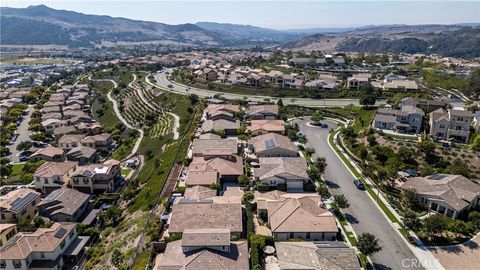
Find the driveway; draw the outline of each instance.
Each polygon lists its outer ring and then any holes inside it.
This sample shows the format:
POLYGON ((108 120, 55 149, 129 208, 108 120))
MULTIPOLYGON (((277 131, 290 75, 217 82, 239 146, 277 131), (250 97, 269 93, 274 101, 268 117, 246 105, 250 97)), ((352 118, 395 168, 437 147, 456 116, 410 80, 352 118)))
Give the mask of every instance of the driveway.
POLYGON ((480 263, 480 235, 477 235, 475 239, 465 242, 467 243, 451 246, 431 248, 430 250, 438 260, 439 260, 446 270, 454 270, 458 269, 467 270, 472 270, 479 269, 480 263))
MULTIPOLYGON (((166 90, 172 92, 185 95, 195 94, 201 97, 209 98, 217 94, 220 94, 227 99, 240 99, 247 98, 251 101, 258 101, 256 102, 264 101, 266 97, 275 102, 278 101, 278 98, 266 96, 256 96, 236 94, 232 94, 191 87, 170 81, 166 78, 166 71, 171 71, 171 68, 154 74, 153 75, 157 85, 166 90)), ((359 105, 358 99, 320 99, 298 98, 282 98, 284 104, 291 105, 297 105, 315 107, 325 107, 346 106, 351 104, 355 105, 359 105)), ((385 100, 377 100, 377 105, 385 104, 385 100)), ((155 86, 154 82, 146 80, 148 84, 155 86)))
POLYGON ((366 232, 372 233, 379 238, 383 247, 380 252, 372 256, 375 269, 424 269, 420 267, 403 267, 409 265, 408 260, 416 259, 416 257, 404 241, 398 234, 370 198, 366 191, 361 191, 356 188, 352 182, 354 178, 341 160, 330 147, 328 143, 328 137, 330 128, 336 129, 337 125, 333 122, 329 121, 321 121, 328 124, 329 128, 323 128, 311 126, 307 126, 307 120, 295 120, 299 125, 300 131, 306 135, 308 141, 307 146, 315 149, 314 158, 322 156, 325 157, 328 164, 324 176, 333 193, 344 194, 350 203, 350 208, 344 210, 346 217, 350 222, 354 230, 357 235, 366 232), (406 260, 402 265, 402 260, 406 260))
POLYGON ((11 155, 7 157, 13 162, 17 162, 19 161, 19 157, 18 156, 19 152, 16 148, 21 142, 28 141, 32 141, 29 137, 30 131, 29 133, 28 126, 29 121, 30 123, 31 117, 32 112, 33 113, 34 109, 34 105, 29 105, 27 109, 27 115, 24 116, 20 124, 17 128, 16 134, 20 134, 19 135, 14 143, 8 146, 11 155))

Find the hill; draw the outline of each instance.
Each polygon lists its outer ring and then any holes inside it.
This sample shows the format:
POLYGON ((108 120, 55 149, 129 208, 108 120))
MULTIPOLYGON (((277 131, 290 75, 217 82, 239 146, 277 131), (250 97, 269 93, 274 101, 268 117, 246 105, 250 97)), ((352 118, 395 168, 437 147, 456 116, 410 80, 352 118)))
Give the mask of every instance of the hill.
POLYGON ((193 24, 170 25, 162 23, 116 18, 108 16, 88 15, 72 11, 56 10, 43 5, 24 8, 8 8, 4 7, 0 8, 1 20, 2 44, 17 44, 35 45, 54 44, 67 45, 76 47, 83 46, 100 45, 105 42, 146 42, 157 41, 182 44, 198 45, 202 46, 211 45, 229 44, 230 42, 217 32, 207 30, 193 24))
POLYGON ((287 49, 311 49, 331 51, 336 51, 378 53, 435 53, 446 56, 469 58, 480 57, 480 47, 474 44, 479 44, 480 40, 480 27, 477 25, 422 25, 408 26, 402 25, 396 26, 386 26, 364 27, 345 33, 311 35, 295 41, 286 43, 281 47, 287 49))

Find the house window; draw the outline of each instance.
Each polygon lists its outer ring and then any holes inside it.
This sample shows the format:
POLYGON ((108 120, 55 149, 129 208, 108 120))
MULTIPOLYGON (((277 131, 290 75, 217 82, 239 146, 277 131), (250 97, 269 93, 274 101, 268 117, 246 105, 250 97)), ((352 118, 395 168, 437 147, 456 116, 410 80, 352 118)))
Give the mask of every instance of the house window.
POLYGON ((45 178, 44 181, 45 184, 49 184, 49 182, 48 178, 45 178))
POLYGON ((225 248, 227 247, 223 246, 221 247, 222 251, 225 251, 227 249, 225 248))
POLYGON ((462 126, 456 126, 455 128, 457 131, 462 130, 462 126))
POLYGON ((22 267, 22 262, 19 260, 13 260, 13 264, 14 268, 15 268, 17 269, 22 267))
POLYGON ((294 233, 292 232, 290 232, 289 238, 294 238, 294 233))
POLYGON ((63 240, 60 244, 61 249, 63 249, 65 246, 65 240, 63 240))
POLYGON ((444 129, 447 127, 443 124, 440 124, 439 127, 440 129, 444 129))
POLYGON ((306 238, 309 239, 310 239, 311 235, 310 236, 310 232, 307 232, 306 234, 306 238))
POLYGON ((5 267, 6 269, 6 261, 4 260, 0 260, 0 268, 4 269, 5 267))
POLYGON ((45 253, 41 252, 43 253, 40 253, 41 258, 45 258, 45 253))

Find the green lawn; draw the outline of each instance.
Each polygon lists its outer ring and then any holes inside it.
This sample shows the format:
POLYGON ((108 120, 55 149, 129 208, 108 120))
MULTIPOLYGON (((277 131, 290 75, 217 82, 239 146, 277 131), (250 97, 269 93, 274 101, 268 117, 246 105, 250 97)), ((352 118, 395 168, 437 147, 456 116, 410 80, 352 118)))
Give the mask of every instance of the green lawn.
POLYGON ((124 168, 121 169, 121 174, 124 178, 125 177, 134 169, 124 167, 124 168))
POLYGON ((11 176, 16 176, 21 175, 22 171, 22 169, 24 166, 24 164, 14 164, 12 167, 11 176))
POLYGON ((358 112, 355 116, 355 120, 352 126, 356 132, 358 132, 363 129, 369 127, 373 120, 376 110, 375 108, 366 108, 358 111, 358 112))

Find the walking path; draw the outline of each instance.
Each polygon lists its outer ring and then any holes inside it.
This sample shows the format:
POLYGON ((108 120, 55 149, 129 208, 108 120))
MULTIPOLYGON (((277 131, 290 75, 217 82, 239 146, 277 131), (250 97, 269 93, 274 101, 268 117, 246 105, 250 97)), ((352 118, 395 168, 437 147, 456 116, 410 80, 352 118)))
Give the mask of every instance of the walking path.
MULTIPOLYGON (((174 124, 172 128, 172 131, 174 135, 173 138, 175 140, 179 138, 179 129, 180 125, 179 120, 180 122, 180 117, 177 115, 171 112, 166 112, 174 117, 174 124)), ((155 107, 143 94, 143 93, 140 88, 135 88, 141 100, 149 107, 154 109, 155 107)), ((146 77, 145 76, 145 81, 149 84, 157 88, 159 88, 159 87, 149 83, 146 77)), ((135 78, 136 80, 136 75, 135 78)))
MULTIPOLYGON (((115 86, 108 92, 107 97, 111 103, 112 101, 114 112, 119 120, 128 128, 133 129, 138 131, 140 135, 139 136, 136 141, 134 146, 131 151, 131 153, 124 159, 126 160, 130 158, 135 155, 138 149, 143 138, 144 134, 143 130, 132 126, 123 118, 119 109, 117 101, 111 96, 113 89, 117 88, 118 86, 117 82, 113 80, 109 79, 91 79, 92 75, 91 74, 88 78, 92 81, 106 81, 110 82, 115 86)), ((134 74, 134 81, 130 82, 129 86, 136 80, 136 76, 134 74)))

